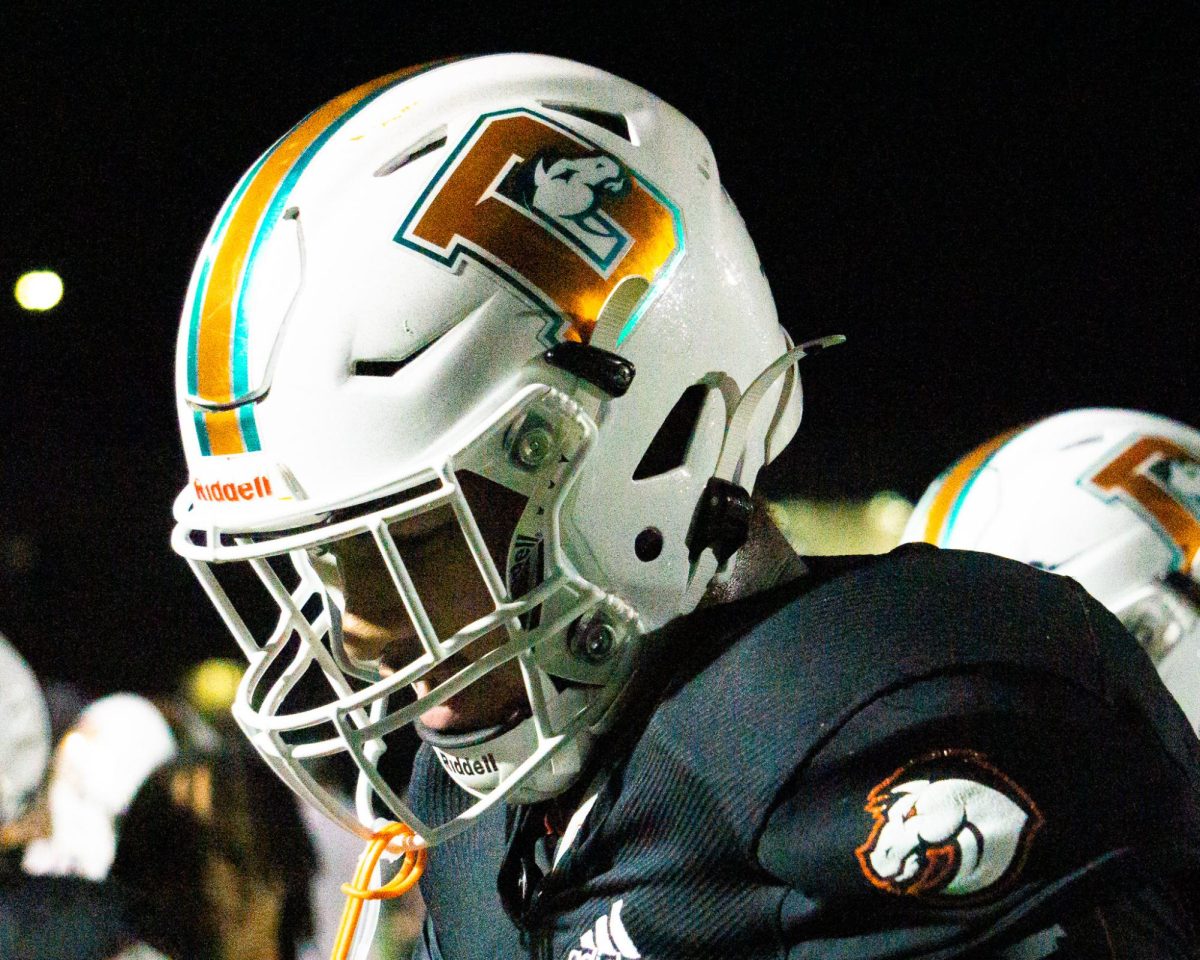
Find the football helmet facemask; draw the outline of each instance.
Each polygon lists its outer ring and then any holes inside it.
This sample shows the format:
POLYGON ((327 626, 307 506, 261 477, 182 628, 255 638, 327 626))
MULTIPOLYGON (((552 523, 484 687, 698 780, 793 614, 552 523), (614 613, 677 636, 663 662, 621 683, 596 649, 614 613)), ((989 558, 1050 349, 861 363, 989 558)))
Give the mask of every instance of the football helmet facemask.
POLYGON ((923 492, 902 539, 998 554, 1072 577, 1121 619, 1150 655, 1163 681, 1184 710, 1194 728, 1200 728, 1200 590, 1197 552, 1200 548, 1200 431, 1164 417, 1122 409, 1081 409, 1052 416, 1027 427, 998 436, 957 461, 923 492))
POLYGON ((365 84, 310 114, 249 169, 220 212, 198 259, 184 310, 177 357, 178 411, 190 476, 176 503, 173 545, 191 566, 250 661, 233 713, 267 761, 299 794, 363 837, 380 814, 403 820, 430 846, 448 839, 495 801, 530 802, 558 794, 577 777, 591 741, 608 723, 651 632, 696 605, 710 581, 736 561, 738 514, 760 468, 791 439, 799 423, 802 398, 792 350, 743 222, 722 186, 708 141, 683 115, 640 88, 600 70, 541 55, 498 55, 421 67, 365 84), (421 823, 378 767, 390 734, 475 684, 485 685, 516 664, 526 702, 516 722, 448 735, 421 730, 449 774, 471 796, 464 813, 445 823, 421 823), (347 543, 372 554, 414 641, 412 658, 402 663, 355 659, 343 638, 347 543), (489 609, 447 630, 405 557, 431 527, 470 557, 489 609), (347 753, 360 768, 354 814, 317 781, 312 764, 347 753), (522 503, 502 544, 487 534, 492 506, 469 493, 483 487, 522 503), (264 608, 231 599, 256 582, 270 599, 264 608), (229 590, 228 575, 247 566, 255 576, 229 590))

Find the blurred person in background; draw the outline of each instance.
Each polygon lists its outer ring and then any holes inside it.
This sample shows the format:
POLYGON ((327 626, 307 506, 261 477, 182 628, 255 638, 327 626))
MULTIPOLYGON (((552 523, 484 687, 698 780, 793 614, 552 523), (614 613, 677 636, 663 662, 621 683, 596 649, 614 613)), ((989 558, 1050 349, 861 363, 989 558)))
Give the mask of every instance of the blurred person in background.
MULTIPOLYGON (((312 936, 300 946, 300 960, 328 960, 335 942, 346 900, 340 886, 353 874, 362 848, 361 842, 307 804, 299 804, 300 813, 314 849, 315 863, 310 886, 313 927, 312 936)), ((203 745, 213 739, 220 743, 224 737, 241 742, 242 736, 233 723, 230 713, 238 684, 244 672, 244 664, 225 658, 209 658, 191 667, 184 676, 176 696, 155 702, 171 722, 178 740, 191 742, 190 753, 209 752, 203 745)), ((385 905, 376 948, 370 955, 373 960, 395 960, 410 953, 412 943, 419 937, 423 908, 416 891, 385 905)), ((349 793, 349 772, 332 762, 314 768, 314 775, 329 789, 345 797, 349 793)))
POLYGON ((31 876, 20 869, 26 846, 49 832, 51 819, 43 782, 51 753, 50 718, 37 680, 21 656, 0 636, 0 787, 0 956, 6 960, 163 960, 162 955, 140 942, 121 892, 109 883, 101 883, 77 876, 31 876))
POLYGON ((985 551, 1071 577, 1109 608, 1138 640, 1195 731, 1200 728, 1200 458, 1200 430, 1162 416, 1126 409, 1094 408, 1064 412, 990 439, 951 465, 924 492, 904 531, 903 540, 928 542, 942 547, 985 551))
POLYGON ((314 854, 294 797, 240 740, 223 738, 222 747, 208 756, 178 758, 155 771, 137 793, 123 819, 111 876, 134 896, 134 912, 146 941, 176 960, 297 960, 300 948, 312 935, 310 886, 315 867, 314 854))
POLYGON ((7 839, 14 836, 12 828, 28 812, 43 780, 50 756, 51 734, 49 715, 40 685, 25 661, 4 637, 0 635, 0 715, 3 719, 0 730, 0 835, 7 839))
POLYGON ((176 755, 176 739, 163 714, 148 700, 132 693, 116 693, 90 703, 56 747, 48 789, 50 835, 29 842, 22 864, 27 873, 38 875, 75 875, 99 881, 106 876, 115 852, 117 825, 137 790, 153 770, 176 755))

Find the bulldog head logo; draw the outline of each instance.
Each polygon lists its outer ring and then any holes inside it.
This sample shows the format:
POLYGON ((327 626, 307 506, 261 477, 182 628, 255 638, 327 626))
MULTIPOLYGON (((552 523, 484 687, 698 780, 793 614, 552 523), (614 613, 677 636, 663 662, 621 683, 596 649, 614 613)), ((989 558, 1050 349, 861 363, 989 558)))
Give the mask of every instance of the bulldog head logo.
POLYGON ((887 893, 953 899, 999 892, 1016 877, 1027 856, 1033 838, 1044 822, 1035 804, 1022 789, 978 754, 970 751, 942 751, 905 765, 871 790, 864 808, 874 820, 868 839, 855 851, 862 871, 871 884, 887 893))
POLYGON ((601 207, 605 197, 619 197, 629 192, 630 184, 628 173, 615 158, 604 154, 570 158, 549 151, 515 168, 513 176, 515 191, 527 208, 543 218, 554 228, 586 251, 598 264, 606 265, 614 260, 629 242, 629 236, 601 207))

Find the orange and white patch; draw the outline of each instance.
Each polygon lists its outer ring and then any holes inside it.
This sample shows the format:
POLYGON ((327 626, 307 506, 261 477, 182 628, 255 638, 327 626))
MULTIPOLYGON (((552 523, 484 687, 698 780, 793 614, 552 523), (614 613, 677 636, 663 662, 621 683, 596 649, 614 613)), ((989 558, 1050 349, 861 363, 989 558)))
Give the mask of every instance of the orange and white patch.
POLYGON ((616 341, 621 342, 665 283, 684 251, 683 225, 678 209, 660 190, 607 151, 546 116, 521 107, 482 115, 451 153, 400 226, 394 240, 454 270, 466 256, 489 268, 548 315, 543 340, 588 340, 601 307, 621 280, 636 276, 647 280, 650 288, 616 341))
POLYGON ((1033 838, 1045 822, 1039 810, 1024 790, 975 751, 947 750, 932 753, 902 766, 870 791, 864 809, 874 820, 867 840, 854 851, 863 875, 875 888, 890 894, 913 896, 962 903, 964 898, 995 895, 1011 884, 1027 859, 1033 838))

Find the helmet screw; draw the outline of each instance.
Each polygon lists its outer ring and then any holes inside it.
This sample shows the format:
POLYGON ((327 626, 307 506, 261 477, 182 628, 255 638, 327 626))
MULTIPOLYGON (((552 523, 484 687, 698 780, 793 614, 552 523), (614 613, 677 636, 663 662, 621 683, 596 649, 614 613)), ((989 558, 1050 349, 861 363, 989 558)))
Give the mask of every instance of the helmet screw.
POLYGON ((552 435, 545 427, 534 426, 520 433, 514 446, 514 455, 519 464, 527 468, 536 468, 542 465, 547 459, 552 451, 553 441, 552 435))
POLYGON ((574 655, 593 664, 604 663, 612 654, 616 645, 617 634, 615 629, 604 620, 598 617, 594 617, 578 625, 571 638, 570 647, 574 655))

